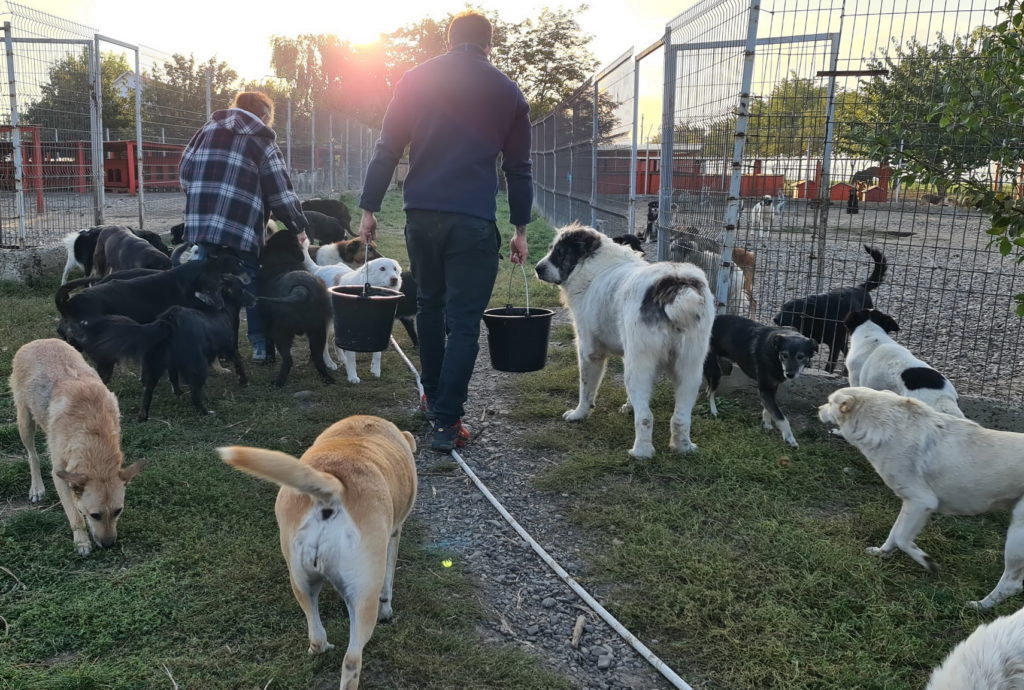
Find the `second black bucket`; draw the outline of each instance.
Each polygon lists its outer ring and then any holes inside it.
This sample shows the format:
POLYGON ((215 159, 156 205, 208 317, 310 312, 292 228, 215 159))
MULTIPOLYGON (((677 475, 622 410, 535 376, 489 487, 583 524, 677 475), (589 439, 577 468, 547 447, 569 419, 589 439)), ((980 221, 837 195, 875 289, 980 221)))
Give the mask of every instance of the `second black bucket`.
POLYGON ((488 329, 488 342, 492 366, 499 371, 521 373, 541 370, 545 365, 553 310, 540 308, 507 307, 489 309, 484 312, 483 319, 488 329))
POLYGON ((335 343, 340 349, 358 352, 381 352, 388 348, 398 303, 403 297, 403 293, 388 288, 357 286, 336 286, 329 289, 333 305, 335 332, 335 343))

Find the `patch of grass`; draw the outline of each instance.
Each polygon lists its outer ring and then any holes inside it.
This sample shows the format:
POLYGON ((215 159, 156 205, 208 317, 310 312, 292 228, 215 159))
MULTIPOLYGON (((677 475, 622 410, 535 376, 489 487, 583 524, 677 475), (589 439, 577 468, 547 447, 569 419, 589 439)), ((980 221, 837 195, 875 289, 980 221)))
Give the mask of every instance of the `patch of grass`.
MULTIPOLYGON (((123 412, 123 446, 128 462, 145 457, 150 463, 128 489, 117 546, 82 559, 74 555, 70 530, 47 475, 47 496, 40 505, 0 514, 0 563, 22 582, 0 570, 0 612, 9 627, 0 637, 0 689, 169 688, 163 665, 185 688, 279 688, 336 688, 347 638, 346 613, 338 596, 326 587, 320 603, 329 637, 339 647, 322 656, 308 657, 305 620, 290 591, 273 514, 276 487, 233 471, 218 460, 213 449, 226 444, 255 445, 299 455, 328 424, 354 413, 377 413, 414 432, 423 424, 412 413, 418 402, 411 377, 395 353, 385 353, 382 380, 324 386, 308 365, 305 338, 295 344, 297 365, 285 390, 270 385, 275 368, 249 365, 251 387, 239 390, 232 376, 212 376, 206 392, 215 415, 199 418, 185 399, 174 399, 165 380, 157 390, 149 423, 134 422, 142 388, 135 375, 121 366, 111 384, 123 412), (310 405, 300 405, 292 395, 301 389, 313 392, 310 405)), ((364 683, 367 688, 569 688, 569 683, 520 650, 483 645, 475 627, 482 614, 474 588, 458 568, 442 568, 442 555, 427 547, 423 527, 411 521, 404 532, 395 589, 396 621, 378 627, 364 654, 364 683)), ((26 499, 30 476, 15 426, 7 380, 14 351, 27 340, 54 336, 56 279, 37 288, 0 284, 0 452, 0 499, 26 499)), ((381 242, 384 253, 404 258, 399 199, 389 194, 382 219, 381 242)))
MULTIPOLYGON (((939 576, 930 575, 903 554, 880 560, 863 554, 865 546, 882 544, 898 511, 899 503, 856 450, 815 424, 799 435, 800 449, 788 448, 776 433, 763 433, 753 395, 742 391, 719 398, 720 419, 709 418, 703 396, 695 409, 693 437, 700 450, 686 457, 667 451, 672 395, 669 385, 659 384, 654 397, 656 458, 644 462, 627 456, 633 435, 632 416, 618 414, 626 392, 610 372, 591 418, 575 425, 557 418, 576 403, 576 364, 562 349, 554 349, 546 370, 517 379, 522 420, 538 426, 532 443, 561 452, 565 460, 538 480, 538 488, 570 494, 572 519, 587 530, 595 543, 585 581, 610 593, 604 604, 686 679, 705 678, 722 688, 921 688, 935 663, 980 623, 992 618, 964 608, 965 601, 985 596, 1000 576, 1007 517, 1002 514, 969 518, 935 517, 917 542, 944 568, 939 576)), ((567 331, 559 328, 553 336, 571 354, 567 331)), ((995 613, 1011 613, 1021 602, 1010 600, 995 613)))

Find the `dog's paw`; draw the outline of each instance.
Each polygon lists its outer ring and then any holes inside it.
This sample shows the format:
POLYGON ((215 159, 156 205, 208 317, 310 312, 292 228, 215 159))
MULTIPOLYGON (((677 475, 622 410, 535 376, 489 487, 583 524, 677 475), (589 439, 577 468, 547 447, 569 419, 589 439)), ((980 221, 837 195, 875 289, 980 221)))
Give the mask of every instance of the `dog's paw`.
POLYGON ((678 442, 672 441, 669 446, 675 451, 684 454, 691 453, 698 450, 698 445, 687 439, 678 442))
POLYGON ((361 379, 356 375, 354 374, 350 374, 347 378, 348 382, 353 384, 357 384, 361 383, 361 379))
POLYGON ((783 437, 786 443, 794 448, 798 448, 798 443, 794 436, 792 434, 783 437))
POLYGON ((382 602, 380 605, 377 618, 378 622, 385 622, 391 620, 393 616, 393 609, 390 602, 382 602))
POLYGON ((563 419, 567 421, 580 421, 589 416, 589 410, 582 410, 578 407, 563 413, 563 419))
POLYGON ((371 375, 376 378, 380 378, 381 376, 381 370, 379 366, 375 368, 371 366, 370 371, 371 375))
POLYGON ((37 486, 35 485, 31 485, 29 493, 29 502, 34 503, 38 502, 45 496, 45 486, 41 485, 37 486))
POLYGON ((329 358, 325 358, 324 363, 327 369, 334 371, 338 370, 339 366, 336 362, 329 358))
POLYGON ((876 557, 887 557, 893 554, 891 553, 893 552, 884 550, 880 547, 865 547, 865 554, 876 557))
POLYGON ((313 655, 322 654, 330 650, 335 648, 335 645, 331 644, 326 639, 321 641, 310 641, 310 645, 308 649, 308 654, 313 655))
POLYGON ((620 414, 628 414, 632 413, 633 409, 632 405, 628 402, 620 406, 619 410, 620 414))
POLYGON ((654 456, 655 452, 653 444, 647 443, 635 443, 633 447, 629 451, 629 455, 638 459, 649 459, 654 456))
POLYGON ((87 537, 85 541, 79 541, 76 537, 75 544, 75 551, 77 555, 82 556, 90 556, 92 549, 91 543, 87 537))
POLYGON ((978 611, 984 611, 989 609, 992 607, 991 604, 987 604, 985 600, 974 600, 966 602, 965 606, 970 609, 978 611))

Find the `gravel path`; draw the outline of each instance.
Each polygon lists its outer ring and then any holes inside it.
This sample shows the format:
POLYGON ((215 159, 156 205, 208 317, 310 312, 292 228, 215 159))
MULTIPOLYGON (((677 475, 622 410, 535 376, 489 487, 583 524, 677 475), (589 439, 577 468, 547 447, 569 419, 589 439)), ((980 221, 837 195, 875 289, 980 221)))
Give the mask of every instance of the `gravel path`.
MULTIPOLYGON (((482 636, 486 644, 516 644, 533 652, 554 669, 568 676, 579 688, 652 690, 672 687, 569 589, 540 559, 495 510, 451 459, 428 448, 429 438, 424 433, 417 461, 420 472, 420 485, 415 514, 431 535, 434 547, 451 556, 481 587, 488 616, 482 623, 482 636), (585 616, 585 630, 578 648, 570 646, 573 628, 580 615, 585 616)), ((532 481, 559 458, 524 447, 523 433, 508 416, 516 401, 510 390, 513 375, 492 371, 484 332, 465 419, 477 439, 460 455, 526 530, 575 578, 585 574, 591 543, 566 517, 566 496, 538 491, 532 481)), ((600 591, 587 589, 601 602, 600 591)), ((676 669, 684 678, 686 669, 676 669)))

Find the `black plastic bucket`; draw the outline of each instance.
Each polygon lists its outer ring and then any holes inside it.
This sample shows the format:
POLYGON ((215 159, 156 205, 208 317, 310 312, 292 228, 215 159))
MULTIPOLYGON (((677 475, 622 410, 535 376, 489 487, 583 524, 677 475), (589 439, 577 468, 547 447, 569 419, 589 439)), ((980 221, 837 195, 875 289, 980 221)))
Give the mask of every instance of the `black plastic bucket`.
POLYGON ((489 309, 484 312, 483 319, 488 329, 488 341, 492 367, 500 371, 520 373, 542 370, 545 365, 553 310, 540 308, 507 307, 489 309))
POLYGON ((340 349, 358 352, 381 352, 388 348, 397 307, 403 296, 402 292, 388 288, 356 285, 357 286, 336 286, 329 289, 333 305, 335 332, 335 343, 340 349))

